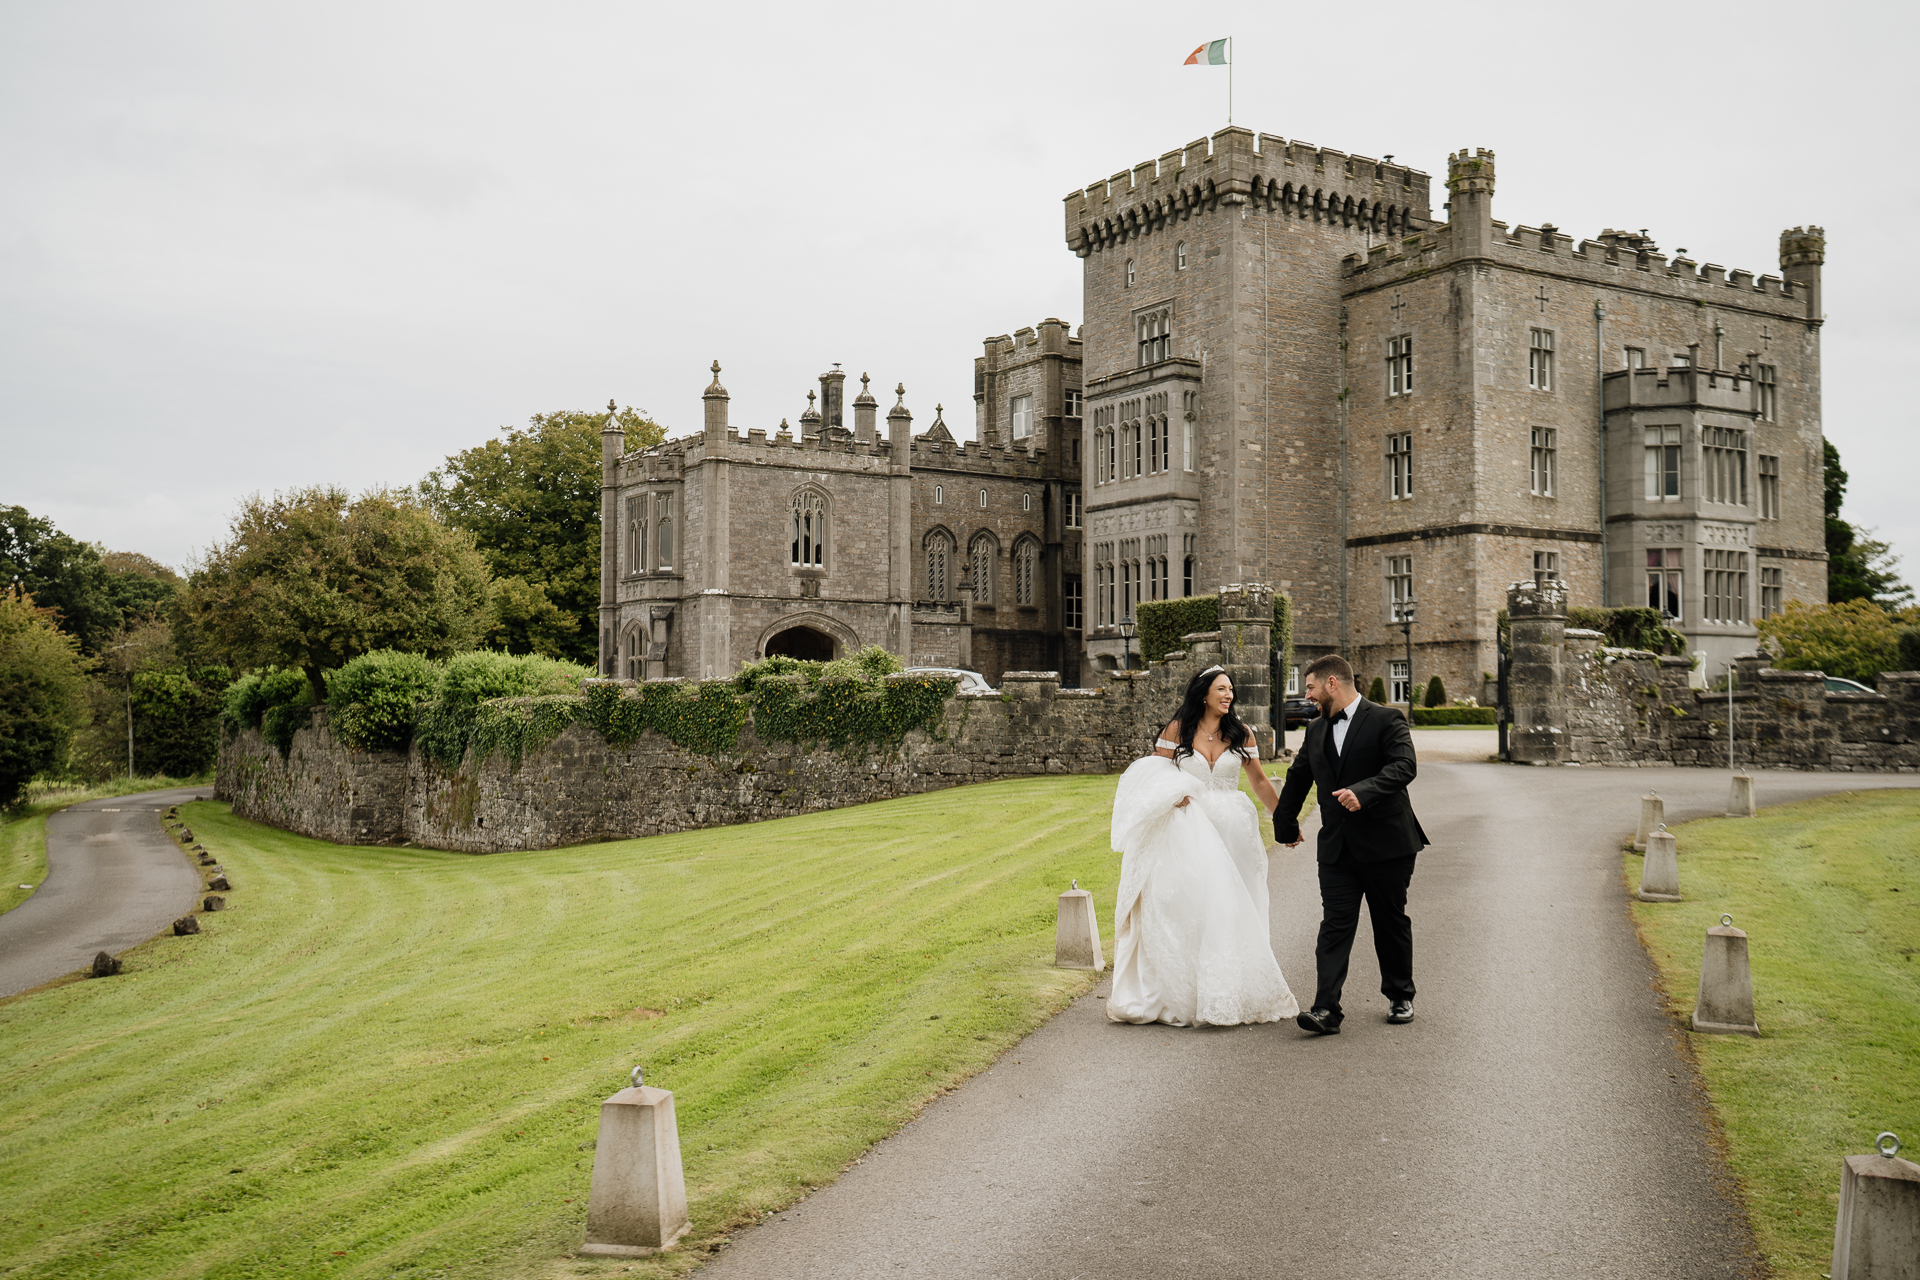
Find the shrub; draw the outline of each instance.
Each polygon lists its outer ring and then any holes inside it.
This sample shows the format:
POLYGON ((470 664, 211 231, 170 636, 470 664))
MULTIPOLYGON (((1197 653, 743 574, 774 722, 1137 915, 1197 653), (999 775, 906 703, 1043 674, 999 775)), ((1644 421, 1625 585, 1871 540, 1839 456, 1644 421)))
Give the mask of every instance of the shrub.
POLYGON ((86 690, 85 663, 79 653, 78 642, 57 627, 50 611, 36 608, 30 595, 0 589, 0 809, 19 802, 30 779, 62 764, 84 713, 86 690))
POLYGON ((223 696, 223 719, 236 729, 254 728, 285 757, 289 753, 293 733, 308 723, 313 703, 310 683, 304 673, 296 669, 270 667, 247 675, 230 685, 223 696))
MULTIPOLYGON (((449 770, 458 768, 472 742, 474 726, 482 703, 504 698, 531 698, 580 693, 581 680, 593 677, 594 672, 577 664, 535 655, 514 655, 482 650, 457 655, 446 662, 435 698, 415 708, 413 733, 424 754, 449 770)), ((551 725, 552 715, 542 711, 540 723, 551 725)), ((490 741, 505 741, 497 726, 490 741)))
POLYGON ((1897 642, 1897 662, 1903 671, 1920 671, 1920 626, 1908 626, 1900 630, 1897 642))
POLYGON ((1135 606, 1139 647, 1143 662, 1149 663, 1161 660, 1169 653, 1181 649, 1184 635, 1219 630, 1217 595, 1203 595, 1160 601, 1141 602, 1135 606))
MULTIPOLYGON (((1901 669, 1899 626, 1902 619, 1868 600, 1857 599, 1830 605, 1811 605, 1789 600, 1781 612, 1757 624, 1761 635, 1780 649, 1775 665, 1784 670, 1816 670, 1872 685, 1879 672, 1901 669)), ((1914 611, 1908 610, 1906 618, 1913 621, 1914 611)))
POLYGON ((345 666, 328 673, 326 679, 333 731, 346 745, 363 750, 405 750, 412 738, 417 705, 436 696, 442 679, 442 666, 421 655, 380 649, 351 659, 345 666))
POLYGON ((1497 724, 1497 709, 1492 707, 1429 706, 1412 708, 1412 724, 1417 727, 1429 727, 1464 724, 1493 725, 1497 724))
POLYGON ((1425 707, 1430 708, 1441 708, 1446 706, 1448 701, 1441 677, 1436 674, 1431 677, 1425 692, 1425 707))
MULTIPOLYGON (((223 689, 229 681, 224 667, 203 668, 191 675, 181 670, 144 671, 132 675, 136 767, 142 774, 189 778, 212 768, 218 751, 223 689)), ((115 762, 124 768, 124 759, 115 762)))
POLYGON ((1603 608, 1580 606, 1568 608, 1567 627, 1601 631, 1608 646, 1677 655, 1688 652, 1684 634, 1667 627, 1665 616, 1658 610, 1644 607, 1603 608))
POLYGON ((1375 676, 1368 688, 1367 698, 1377 705, 1386 705, 1387 699, 1387 693, 1383 678, 1375 676))
POLYGON ((746 704, 751 706, 756 730, 764 740, 826 744, 837 749, 855 746, 896 746, 912 728, 938 731, 945 703, 958 687, 953 678, 899 674, 899 661, 888 651, 872 645, 854 657, 823 664, 776 656, 745 666, 733 681, 746 704))

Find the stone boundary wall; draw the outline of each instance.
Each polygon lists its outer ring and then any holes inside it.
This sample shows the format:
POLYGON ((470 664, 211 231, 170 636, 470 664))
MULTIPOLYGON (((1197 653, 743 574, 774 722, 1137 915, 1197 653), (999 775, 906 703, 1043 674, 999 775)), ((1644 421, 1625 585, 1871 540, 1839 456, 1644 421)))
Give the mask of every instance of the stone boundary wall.
POLYGON ((1194 673, 1217 662, 1233 676, 1243 712, 1260 732, 1262 754, 1270 757, 1268 650, 1272 593, 1256 585, 1222 590, 1222 632, 1186 636, 1188 647, 1143 671, 1114 673, 1100 689, 1063 689, 1053 672, 1008 672, 997 694, 958 694, 947 701, 938 734, 914 729, 896 749, 848 753, 760 739, 749 719, 733 751, 709 757, 683 749, 652 730, 623 748, 578 722, 513 766, 505 757, 473 758, 447 773, 415 748, 405 753, 357 751, 332 737, 325 707, 316 707, 310 726, 297 732, 285 759, 253 729, 226 738, 220 752, 215 791, 242 817, 339 843, 398 843, 479 853, 541 848, 757 821, 1006 777, 1117 772, 1150 750, 1194 673))
MULTIPOLYGON (((1508 589, 1513 651, 1509 670, 1510 754, 1515 763, 1727 766, 1729 694, 1690 687, 1691 659, 1605 647, 1600 633, 1566 628, 1564 585, 1524 582, 1508 589)), ((1881 673, 1874 693, 1827 693, 1823 673, 1774 670, 1764 653, 1736 656, 1732 706, 1734 767, 1846 771, 1920 771, 1920 672, 1881 673)))

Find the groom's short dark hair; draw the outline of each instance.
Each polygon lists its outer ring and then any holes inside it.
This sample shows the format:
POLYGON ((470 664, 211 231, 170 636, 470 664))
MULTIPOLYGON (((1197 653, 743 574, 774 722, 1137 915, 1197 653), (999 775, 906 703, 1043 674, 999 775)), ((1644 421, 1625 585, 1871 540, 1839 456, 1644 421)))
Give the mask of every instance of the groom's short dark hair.
POLYGON ((1349 663, 1339 654, 1327 654, 1316 659, 1305 668, 1306 676, 1336 677, 1351 689, 1354 684, 1353 671, 1349 663))

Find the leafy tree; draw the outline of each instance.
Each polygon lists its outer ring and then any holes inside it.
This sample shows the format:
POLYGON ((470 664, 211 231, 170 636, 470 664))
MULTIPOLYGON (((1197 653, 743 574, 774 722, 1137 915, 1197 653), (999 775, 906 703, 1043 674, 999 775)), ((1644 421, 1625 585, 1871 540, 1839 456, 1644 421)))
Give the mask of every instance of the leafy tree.
POLYGON ((1782 670, 1815 670, 1871 684, 1878 673, 1899 668, 1899 632, 1902 621, 1920 624, 1920 611, 1908 610, 1904 616, 1892 614, 1867 599, 1856 599, 1817 607, 1789 600, 1781 612, 1756 624, 1760 632, 1777 650, 1776 665, 1782 670))
POLYGON ((1825 543, 1829 558, 1829 604, 1855 600, 1870 600, 1890 609, 1912 603, 1914 592, 1895 572, 1900 558, 1892 554, 1888 543, 1861 536, 1872 530, 1860 530, 1841 517, 1841 508, 1849 478, 1834 444, 1829 440, 1824 442, 1825 543))
POLYGON ((384 648, 439 657, 472 648, 492 625, 491 590, 485 563, 467 533, 447 528, 410 494, 376 490, 354 500, 339 488, 314 487, 268 498, 247 498, 232 521, 229 540, 213 545, 190 578, 181 603, 189 625, 210 651, 235 667, 287 666, 304 672, 313 701, 325 700, 324 674, 362 653, 384 648))
POLYGON ((20 506, 0 508, 0 586, 15 586, 34 596, 39 607, 56 609, 61 627, 79 640, 84 654, 99 655, 114 632, 135 621, 168 609, 179 587, 178 574, 148 557, 135 552, 103 552, 97 545, 80 542, 20 506))
POLYGON ((16 805, 32 777, 62 766, 74 733, 84 720, 87 664, 74 637, 61 631, 51 610, 36 607, 32 597, 13 587, 0 592, 0 809, 16 805))
POLYGON ((560 411, 532 416, 528 428, 505 428, 503 436, 451 456, 418 487, 435 513, 450 526, 470 532, 500 585, 499 621, 488 641, 513 653, 536 653, 593 665, 597 664, 600 557, 600 433, 610 414, 625 431, 629 450, 659 443, 665 432, 642 411, 610 404, 605 412, 560 411))

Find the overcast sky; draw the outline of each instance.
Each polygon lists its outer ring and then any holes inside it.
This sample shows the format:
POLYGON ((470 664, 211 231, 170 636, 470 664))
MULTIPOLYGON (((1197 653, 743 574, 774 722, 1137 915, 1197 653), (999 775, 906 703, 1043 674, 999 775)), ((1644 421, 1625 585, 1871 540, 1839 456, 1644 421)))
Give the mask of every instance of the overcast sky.
POLYGON ((1310 143, 1412 164, 1443 180, 1448 150, 1481 145, 1499 153, 1495 217, 1590 237, 1605 227, 1647 227, 1667 252, 1776 275, 1778 231, 1811 222, 1827 228, 1824 426, 1854 476, 1846 513, 1894 542, 1917 578, 1914 263, 1902 252, 1915 199, 1912 3, 1583 6, 1514 3, 859 5, 105 3, 3 0, 0 35, 0 504, 20 503, 78 537, 180 565, 219 536, 242 495, 328 481, 355 489, 412 483, 447 456, 539 411, 632 403, 679 432, 697 429, 709 362, 721 360, 737 427, 797 420, 815 376, 837 360, 886 389, 903 380, 919 432, 942 401, 958 435, 972 433, 971 363, 982 338, 1053 316, 1080 323, 1079 261, 1062 244, 1064 194, 1224 125, 1226 71, 1180 65, 1198 42, 1235 36, 1235 123, 1310 143))

